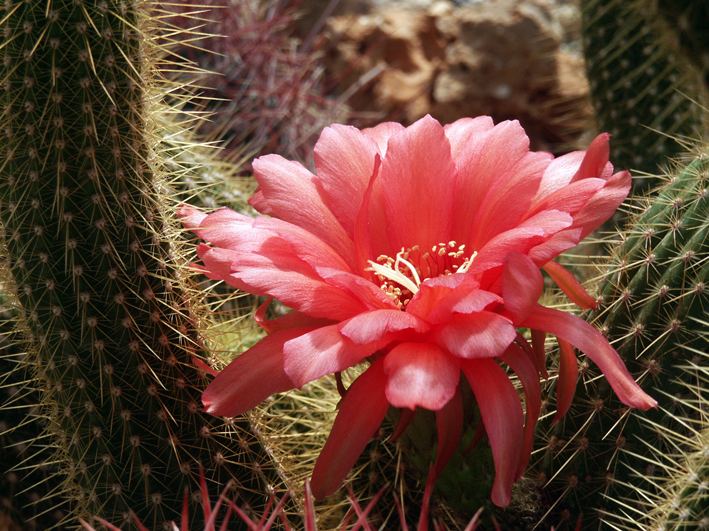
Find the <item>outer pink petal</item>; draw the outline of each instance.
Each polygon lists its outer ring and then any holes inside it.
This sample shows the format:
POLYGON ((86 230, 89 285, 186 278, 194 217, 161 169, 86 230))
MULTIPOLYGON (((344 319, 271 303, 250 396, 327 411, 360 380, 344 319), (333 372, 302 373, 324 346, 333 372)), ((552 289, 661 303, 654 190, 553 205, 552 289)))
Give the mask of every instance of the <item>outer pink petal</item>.
POLYGON ((272 394, 286 391, 295 387, 284 371, 283 348, 285 343, 300 335, 310 332, 313 328, 296 328, 273 333, 260 341, 229 364, 209 385, 201 396, 207 412, 212 414, 232 417, 243 413, 253 408, 272 394))
POLYGON ((610 134, 602 133, 595 138, 586 151, 578 151, 567 154, 554 160, 545 173, 537 196, 537 200, 548 196, 554 192, 570 184, 590 178, 608 179, 612 172, 612 165, 608 163, 610 153, 609 142, 610 134))
POLYGON ((503 280, 502 289, 505 309, 513 316, 515 326, 526 318, 536 305, 543 291, 544 285, 542 276, 538 268, 529 257, 513 250, 508 256, 506 265, 503 274, 503 280))
POLYGON ((394 303, 380 288, 364 278, 354 274, 335 269, 323 268, 316 268, 317 273, 327 284, 340 290, 355 299, 361 301, 362 305, 368 309, 398 309, 394 303))
POLYGON ((467 242, 472 249, 479 249, 489 240, 496 235, 516 227, 529 209, 540 182, 543 172, 553 158, 552 154, 528 152, 507 173, 504 177, 496 181, 487 192, 485 197, 480 205, 473 224, 471 239, 467 242))
POLYGON ((304 262, 292 254, 292 250, 287 243, 274 239, 262 250, 267 255, 255 254, 243 254, 231 265, 231 284, 241 288, 239 282, 247 286, 246 291, 255 294, 275 298, 290 307, 312 317, 336 320, 344 320, 367 309, 364 303, 347 293, 325 282, 304 262))
POLYGON ((455 356, 468 359, 487 358, 501 355, 510 344, 515 340, 517 332, 510 320, 500 315, 491 312, 484 311, 476 313, 456 315, 447 323, 438 329, 436 335, 437 342, 455 356))
POLYGON ((341 324, 340 332, 358 346, 382 339, 389 333, 410 330, 419 333, 425 333, 429 328, 426 322, 409 313, 398 310, 375 310, 362 313, 341 324))
POLYGON ((532 261, 540 267, 547 263, 558 256, 563 252, 576 246, 581 241, 581 229, 570 228, 560 231, 547 240, 540 244, 534 246, 529 250, 528 255, 532 261))
POLYGON ((295 310, 289 312, 283 316, 275 319, 266 319, 266 313, 270 304, 273 299, 269 299, 261 305, 254 314, 254 320, 269 334, 274 332, 292 328, 305 327, 319 327, 334 324, 333 320, 325 319, 319 319, 313 318, 295 310))
POLYGON ((204 265, 204 273, 209 278, 215 280, 223 280, 228 284, 241 289, 248 290, 248 286, 231 276, 231 266, 240 254, 235 251, 219 248, 214 248, 202 243, 196 249, 198 256, 204 265))
POLYGON ((436 478, 441 474, 456 451, 460 443, 462 435, 464 411, 460 388, 456 386, 456 391, 454 395, 448 403, 436 412, 436 419, 438 435, 438 447, 436 460, 432 472, 436 478))
POLYGON ((452 156, 455 161, 462 151, 472 142, 476 142, 477 138, 484 137, 485 133, 493 129, 494 125, 492 118, 488 116, 481 116, 474 118, 462 118, 454 122, 444 126, 444 131, 450 143, 452 156))
POLYGON ((396 407, 414 410, 419 407, 434 411, 440 410, 455 394, 460 378, 460 362, 436 345, 428 343, 400 343, 384 356, 384 370, 387 376, 386 396, 391 405, 396 407))
POLYGON ((355 265, 349 256, 347 262, 327 244, 311 233, 295 225, 277 219, 260 216, 254 220, 254 229, 277 235, 289 243, 293 250, 292 252, 302 260, 314 267, 325 267, 338 269, 352 273, 351 265, 355 265))
POLYGON ((623 403, 644 410, 657 406, 657 402, 645 393, 633 379, 617 353, 608 342, 592 325, 577 317, 554 309, 537 306, 521 326, 543 331, 564 339, 578 348, 597 364, 623 403))
POLYGON ((582 228, 581 239, 585 237, 600 226, 604 222, 609 219, 626 198, 630 190, 631 184, 631 175, 626 170, 613 175, 607 180, 607 184, 589 200, 587 204, 574 216, 574 227, 578 227, 582 228))
POLYGON ((372 128, 367 128, 362 130, 362 133, 373 139, 377 144, 380 152, 383 157, 386 154, 388 145, 389 138, 405 129, 404 126, 397 122, 385 122, 379 124, 372 128))
POLYGON ((259 184, 259 191, 270 209, 269 214, 307 230, 329 245, 348 262, 354 259, 354 245, 342 226, 324 202, 317 188, 314 175, 298 163, 287 160, 277 155, 267 155, 256 159, 253 163, 254 175, 259 184))
MULTIPOLYGON (((223 208, 208 215, 202 216, 199 225, 195 227, 190 227, 193 232, 206 241, 210 242, 214 246, 228 249, 239 250, 245 250, 244 245, 244 231, 250 231, 253 226, 254 219, 235 212, 227 208, 223 208)), ((182 223, 192 223, 201 218, 193 213, 188 218, 184 218, 182 223)))
POLYGON ((440 242, 449 242, 452 222, 453 192, 456 176, 456 170, 450 154, 450 146, 441 125, 430 116, 426 116, 399 133, 389 138, 387 151, 382 163, 381 176, 382 190, 388 222, 387 230, 394 254, 402 248, 410 248, 417 245, 422 249, 428 249, 440 242))
POLYGON ((375 341, 362 345, 356 345, 349 339, 340 333, 339 324, 322 327, 301 335, 287 342, 283 348, 284 370, 296 387, 300 388, 307 383, 326 375, 341 371, 354 365, 387 344, 389 340, 375 341))
POLYGON ((557 210, 569 213, 573 216, 589 201, 592 196, 605 186, 606 181, 599 179, 587 179, 569 184, 535 201, 525 217, 527 218, 545 210, 557 210))
POLYGON ((389 405, 385 395, 386 376, 383 369, 383 359, 380 358, 352 384, 342 402, 331 432, 314 468, 312 478, 313 497, 320 500, 335 492, 340 486, 369 441, 380 426, 387 412, 389 405))
POLYGON ((353 240, 356 217, 373 171, 375 158, 379 151, 377 144, 372 138, 354 127, 337 124, 324 129, 314 149, 314 158, 317 171, 317 180, 321 185, 327 203, 349 236, 353 240))
POLYGON ((187 205, 178 208, 177 214, 180 219, 185 227, 191 230, 197 229, 204 218, 207 214, 197 209, 187 205))
POLYGON ((530 459, 534 438, 534 432, 541 410, 541 389, 538 372, 532 361, 517 345, 513 344, 509 347, 501 358, 518 376, 523 386, 527 404, 524 431, 524 439, 515 476, 517 480, 524 472, 530 459))
POLYGON ((496 473, 492 494, 492 502, 504 508, 510 503, 512 484, 515 479, 523 444, 524 430, 523 424, 524 418, 521 404, 516 391, 505 371, 492 359, 475 359, 462 362, 462 369, 471 386, 477 401, 492 450, 496 473))
POLYGON ((569 214, 557 211, 546 211, 538 214, 521 224, 516 228, 500 234, 485 244, 473 262, 470 272, 475 273, 484 271, 503 264, 511 251, 517 251, 526 254, 533 248, 552 238, 557 233, 568 227, 572 224, 572 219, 569 214))
POLYGON ((463 149, 453 158, 458 171, 458 177, 454 191, 454 207, 455 217, 452 237, 459 243, 468 243, 472 236, 471 231, 475 217, 484 198, 495 182, 503 177, 529 150, 529 140, 524 131, 517 121, 499 123, 492 129, 471 134, 463 149))
POLYGON ((580 167, 586 152, 584 151, 576 151, 564 155, 553 160, 544 173, 539 189, 535 198, 534 204, 536 204, 544 198, 569 184, 580 167))
POLYGON ((607 179, 612 172, 612 165, 609 165, 610 146, 609 148, 610 133, 600 133, 592 142, 587 150, 579 169, 573 177, 572 182, 592 177, 607 179))

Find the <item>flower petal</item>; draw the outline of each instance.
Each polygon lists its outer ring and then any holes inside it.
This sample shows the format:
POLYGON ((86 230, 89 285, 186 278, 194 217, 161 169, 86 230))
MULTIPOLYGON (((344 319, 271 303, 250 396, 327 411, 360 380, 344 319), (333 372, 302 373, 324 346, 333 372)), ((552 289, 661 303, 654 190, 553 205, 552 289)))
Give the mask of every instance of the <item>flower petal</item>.
POLYGON ((275 239, 266 243, 262 249, 263 255, 254 253, 241 255, 231 266, 231 278, 239 282, 226 281, 231 284, 241 288, 240 282, 247 286, 246 291, 254 294, 275 298, 287 306, 313 317, 337 320, 346 319, 367 309, 363 302, 343 291, 323 281, 309 265, 293 255, 292 248, 284 241, 275 239))
POLYGON ((278 219, 261 216, 254 221, 253 227, 254 231, 262 231, 261 234, 271 234, 279 236, 291 246, 294 254, 313 267, 326 267, 351 272, 354 263, 349 256, 347 262, 327 244, 311 233, 295 225, 278 219))
POLYGON ((263 200, 268 206, 268 214, 298 226, 310 232, 332 247, 338 254, 350 262, 354 257, 354 244, 342 226, 324 202, 318 190, 315 176, 300 164, 285 159, 277 155, 265 155, 253 161, 254 174, 259 186, 259 191, 263 200))
POLYGON ((475 118, 462 118, 444 126, 444 131, 450 143, 452 156, 455 160, 466 147, 494 127, 494 123, 491 117, 487 116, 479 116, 475 118))
POLYGON ((380 288, 369 281, 357 275, 339 270, 327 268, 315 268, 318 274, 328 285, 338 289, 347 294, 354 299, 360 301, 362 305, 368 309, 396 309, 397 307, 394 303, 380 288))
POLYGON ((474 249, 479 249, 494 236, 517 226, 529 209, 545 169, 553 158, 552 154, 528 152, 503 176, 494 183, 487 192, 477 211, 471 231, 472 235, 468 242, 469 246, 474 249))
POLYGON ((612 166, 609 167, 610 146, 609 148, 610 133, 601 133, 594 139, 585 153, 582 163, 578 170, 574 175, 571 182, 589 178, 596 177, 607 179, 612 172, 612 166))
POLYGON ((383 369, 383 359, 379 358, 349 387, 341 406, 328 439, 314 467, 311 483, 314 497, 320 500, 333 493, 338 489, 368 443, 381 424, 389 407, 385 394, 386 376, 383 369))
POLYGON ((282 316, 275 319, 266 319, 266 313, 270 304, 273 299, 269 298, 267 301, 260 305, 254 315, 254 320, 269 334, 277 331, 301 327, 319 327, 334 324, 333 320, 325 319, 319 319, 313 318, 295 310, 293 310, 282 316))
POLYGON ((572 345, 568 342, 560 338, 556 338, 559 346, 560 358, 558 374, 557 391, 556 401, 557 409, 555 416, 552 423, 558 422, 567 412, 571 404, 575 392, 578 375, 578 362, 572 345))
POLYGON ((284 371, 283 348, 286 342, 303 334, 310 332, 312 327, 283 330, 269 335, 235 359, 210 383, 202 395, 202 401, 208 413, 231 417, 239 415, 255 407, 272 394, 289 390, 295 387, 284 371))
POLYGON ((207 214, 193 207, 186 205, 178 207, 177 214, 178 216, 185 227, 191 230, 198 229, 201 222, 207 214))
POLYGON ((460 365, 471 386, 476 398, 492 450, 496 473, 492 493, 492 502, 504 508, 510 503, 512 486, 515 479, 522 449, 524 433, 524 416, 521 404, 516 391, 505 371, 492 359, 466 360, 460 365))
POLYGON ((504 176, 529 150, 529 139, 517 121, 506 121, 498 124, 489 130, 477 132, 470 135, 464 147, 454 158, 458 174, 453 195, 455 216, 452 239, 467 244, 472 238, 471 229, 480 206, 491 187, 496 180, 504 176))
POLYGON ((534 439, 534 432, 541 410, 541 388, 537 369, 527 355, 514 343, 505 352, 501 358, 517 375, 522 383, 526 399, 526 411, 523 442, 515 477, 517 479, 522 476, 528 464, 531 455, 534 439))
POLYGON ((386 155, 389 138, 405 129, 404 126, 397 122, 385 122, 370 128, 366 128, 362 130, 362 133, 373 139, 377 144, 382 157, 386 155))
POLYGON ((387 151, 382 163, 381 180, 388 224, 387 229, 392 248, 387 255, 392 256, 402 248, 411 248, 417 245, 422 249, 428 249, 440 242, 449 240, 452 222, 453 192, 456 176, 456 170, 451 157, 449 144, 442 127, 436 120, 427 116, 389 138, 387 151))
POLYGON ((373 171, 375 158, 379 151, 377 144, 372 138, 354 127, 336 124, 324 129, 314 148, 314 160, 317 173, 316 179, 321 185, 326 202, 349 236, 353 240, 356 217, 373 171))
POLYGON ((441 474, 456 451, 461 441, 463 426, 463 418, 464 414, 462 398, 459 387, 456 387, 456 391, 454 395, 441 409, 436 411, 436 419, 438 435, 438 446, 436 460, 433 467, 434 478, 437 478, 441 474))
POLYGON ((341 324, 340 332, 358 346, 384 338, 386 334, 407 330, 411 330, 418 333, 425 333, 430 328, 426 323, 414 315, 398 310, 376 310, 365 312, 353 317, 341 324))
POLYGON ((578 317, 554 309, 541 306, 537 306, 520 326, 547 332, 563 339, 575 346, 597 364, 622 402, 629 406, 644 410, 658 406, 657 402, 645 393, 631 376, 620 357, 603 336, 591 325, 578 317))
MULTIPOLYGON (((548 378, 548 373, 546 367, 546 349, 545 345, 546 333, 542 331, 531 329, 530 332, 532 343, 532 351, 531 356, 528 352, 540 375, 546 379, 548 378)), ((518 338, 518 344, 522 345, 522 341, 527 342, 522 338, 518 338)), ((523 350, 526 347, 522 346, 523 350)))
POLYGON ((554 261, 549 261, 542 267, 557 285, 567 296, 570 300, 582 309, 591 309, 596 310, 596 300, 588 294, 576 277, 559 263, 554 261))
POLYGON ((318 328, 288 341, 283 347, 284 370, 296 387, 300 388, 307 383, 326 375, 341 371, 354 365, 387 344, 389 340, 375 341, 362 345, 357 345, 339 332, 340 324, 318 328))
POLYGON ((503 264, 511 251, 517 251, 525 255, 533 248, 552 238, 555 234, 570 226, 573 222, 572 216, 564 212, 554 211, 544 211, 525 221, 515 228, 495 236, 480 249, 469 271, 473 273, 481 272, 503 264))
POLYGON ((429 410, 438 411, 452 398, 457 388, 460 377, 460 369, 459 362, 439 347, 429 343, 400 343, 384 356, 384 370, 387 376, 386 393, 387 398, 394 407, 414 409, 421 407, 429 410))
POLYGON ((501 355, 518 334, 510 320, 496 313, 483 311, 475 313, 454 315, 452 319, 437 330, 436 336, 437 342, 455 356, 468 359, 493 357, 501 355))
POLYGON ((238 257, 238 253, 228 249, 214 248, 201 242, 196 250, 198 256, 205 266, 201 269, 208 278, 215 280, 223 280, 228 284, 241 289, 248 288, 245 284, 232 277, 231 272, 231 266, 238 257))
POLYGON ((611 176, 607 181, 606 185, 593 196, 588 202, 574 217, 574 227, 578 227, 582 228, 581 239, 585 238, 590 233, 600 227, 602 223, 609 219, 626 198, 630 190, 631 184, 631 177, 630 173, 626 171, 622 171, 611 176))
POLYGON ((517 325, 526 318, 535 306, 542 294, 544 286, 543 278, 538 268, 529 257, 513 250, 508 256, 504 270, 502 287, 505 309, 512 315, 514 324, 517 325))

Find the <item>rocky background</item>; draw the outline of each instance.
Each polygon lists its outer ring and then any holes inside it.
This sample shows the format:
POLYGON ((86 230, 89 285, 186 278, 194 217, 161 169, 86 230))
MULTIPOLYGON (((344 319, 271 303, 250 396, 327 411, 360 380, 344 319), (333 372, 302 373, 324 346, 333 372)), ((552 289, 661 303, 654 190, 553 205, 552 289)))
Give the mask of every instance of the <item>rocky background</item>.
POLYGON ((577 4, 574 0, 469 0, 465 1, 431 0, 305 0, 297 32, 306 43, 318 38, 328 40, 325 76, 355 112, 355 116, 400 121, 406 125, 427 114, 446 124, 464 116, 491 115, 495 120, 518 119, 532 139, 532 149, 562 152, 583 143, 591 121, 591 110, 580 42, 580 17, 577 4), (323 23, 321 15, 329 10, 333 12, 323 23))

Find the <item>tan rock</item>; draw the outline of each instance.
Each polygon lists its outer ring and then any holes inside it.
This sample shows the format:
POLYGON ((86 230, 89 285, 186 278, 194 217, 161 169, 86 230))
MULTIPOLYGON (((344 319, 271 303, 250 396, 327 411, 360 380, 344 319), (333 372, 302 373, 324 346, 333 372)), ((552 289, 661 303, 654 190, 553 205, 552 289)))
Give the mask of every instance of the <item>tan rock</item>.
POLYGON ((571 141, 588 118, 587 87, 582 59, 560 47, 576 29, 572 4, 561 5, 553 0, 485 0, 457 6, 446 0, 430 1, 426 9, 406 10, 400 8, 387 10, 382 4, 369 14, 333 17, 328 24, 332 42, 336 43, 334 56, 330 64, 332 75, 346 77, 342 86, 358 82, 362 86, 361 97, 349 102, 358 111, 375 111, 408 124, 428 113, 446 124, 461 117, 489 114, 496 120, 519 119, 533 137, 533 148, 539 149, 571 141))

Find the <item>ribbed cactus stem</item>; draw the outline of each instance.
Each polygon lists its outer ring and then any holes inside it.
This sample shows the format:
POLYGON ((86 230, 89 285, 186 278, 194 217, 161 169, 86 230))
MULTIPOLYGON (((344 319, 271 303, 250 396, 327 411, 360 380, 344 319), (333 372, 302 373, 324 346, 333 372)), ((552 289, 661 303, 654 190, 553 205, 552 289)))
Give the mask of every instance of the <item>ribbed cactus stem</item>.
POLYGON ((705 315, 709 292, 706 287, 709 280, 709 196, 707 192, 709 157, 701 154, 684 167, 679 166, 656 196, 646 202, 645 209, 629 224, 625 240, 615 249, 601 288, 603 304, 599 313, 589 316, 609 339, 645 390, 659 401, 659 408, 645 413, 631 410, 619 402, 606 382, 598 378, 594 366, 583 368, 583 384, 578 384, 576 401, 565 420, 552 427, 547 420, 540 423, 547 432, 543 477, 552 478, 543 489, 558 511, 584 512, 585 521, 600 518, 611 527, 626 524, 631 517, 643 523, 647 515, 646 500, 661 496, 665 455, 676 451, 670 440, 692 440, 696 428, 689 428, 699 416, 699 412, 682 405, 696 379, 694 371, 685 369, 691 364, 704 370, 708 361, 702 353, 707 345, 705 315))
POLYGON ((192 355, 205 356, 192 308, 194 300, 178 264, 185 262, 179 234, 172 225, 154 129, 161 96, 151 64, 158 49, 147 29, 157 21, 149 16, 149 6, 140 2, 67 0, 52 2, 5 2, 1 59, 3 159, 0 169, 0 212, 6 256, 25 327, 28 358, 43 393, 43 405, 67 480, 66 485, 77 514, 89 519, 99 516, 127 527, 134 512, 146 526, 157 528, 178 517, 184 491, 196 491, 199 468, 203 466, 210 481, 223 485, 235 479, 243 503, 258 504, 274 481, 269 458, 244 420, 219 421, 200 411, 200 391, 206 376, 193 366, 192 355))

